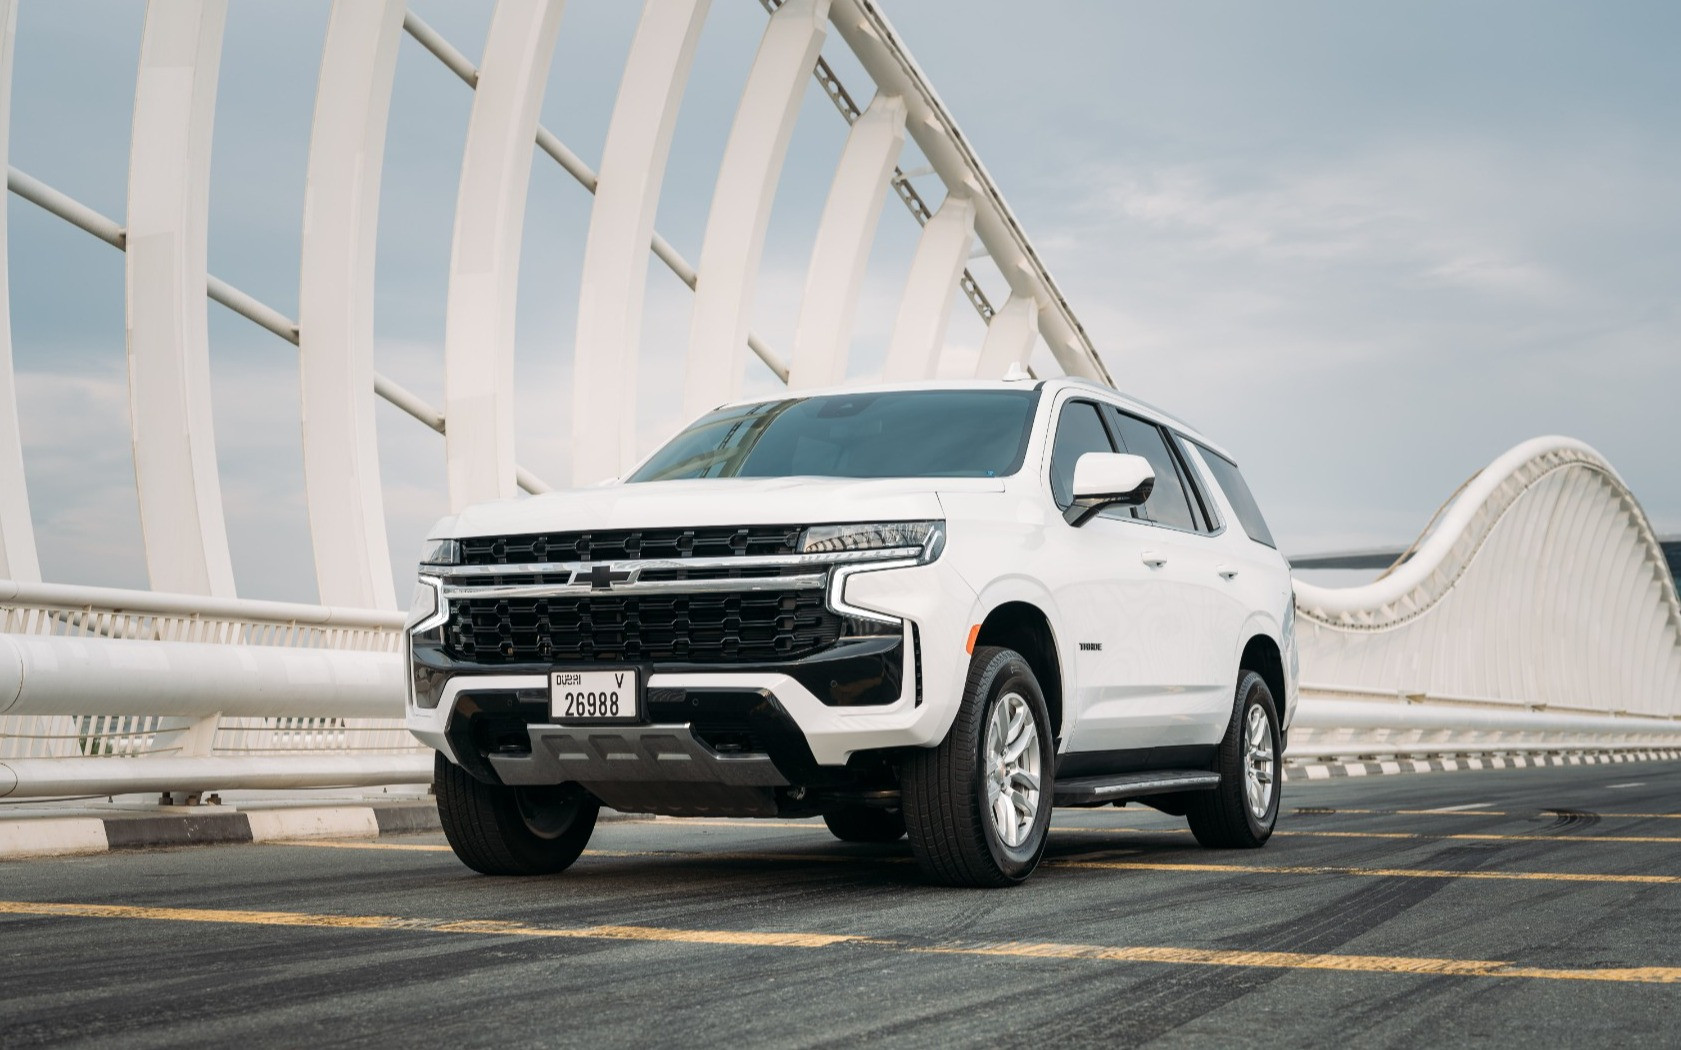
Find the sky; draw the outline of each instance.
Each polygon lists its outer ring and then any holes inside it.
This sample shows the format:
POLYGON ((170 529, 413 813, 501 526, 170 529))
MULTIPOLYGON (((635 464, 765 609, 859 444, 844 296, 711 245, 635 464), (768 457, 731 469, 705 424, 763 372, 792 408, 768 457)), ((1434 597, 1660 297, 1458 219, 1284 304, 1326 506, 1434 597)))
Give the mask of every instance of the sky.
MULTIPOLYGON (((1545 433, 1588 441, 1620 471, 1661 533, 1681 533, 1681 215, 1681 7, 1670 3, 1418 2, 1405 4, 890 0, 884 8, 1003 191, 1123 390, 1189 420, 1239 459, 1286 554, 1407 544, 1461 481, 1513 444, 1545 433)), ((142 588, 146 581, 129 442, 121 253, 12 196, 7 213, 14 355, 31 503, 45 579, 142 588)), ((232 0, 224 43, 211 175, 210 271, 294 317, 304 175, 327 0, 232 0)), ((124 213, 130 112, 144 6, 140 0, 21 0, 12 93, 10 163, 119 221, 124 213)), ((376 367, 441 405, 443 311, 457 177, 472 94, 412 40, 402 40, 384 169, 376 299, 376 367)), ((238 592, 249 597, 315 600, 299 442, 296 349, 214 304, 208 304, 217 444, 238 592)), ((571 344, 590 196, 540 151, 533 162, 521 267, 516 358, 519 462, 556 485, 567 482, 571 344)), ((656 225, 689 260, 698 259, 716 167, 765 16, 758 0, 714 0, 679 121, 656 225)), ((751 326, 784 356, 791 343, 806 258, 846 125, 815 86, 809 88, 776 197, 751 326)), ((615 89, 640 6, 623 0, 569 0, 541 120, 588 163, 597 164, 615 89)), ((441 438, 382 402, 377 417, 392 557, 400 589, 427 525, 447 510, 441 438)), ((649 448, 678 426, 690 292, 654 262, 640 360, 641 438, 649 448)), ((863 379, 879 368, 918 228, 891 198, 874 247, 848 374, 863 379)), ((476 61, 492 7, 485 0, 414 0, 412 8, 476 61)), ((961 301, 954 310, 941 370, 960 375, 973 361, 984 327, 961 301)), ((874 89, 833 32, 823 51, 861 105, 874 89)), ((777 382, 744 352, 746 390, 770 393, 777 382)), ((1004 284, 981 258, 975 272, 998 303, 1004 284)), ((917 187, 937 206, 938 179, 920 176, 917 187)))

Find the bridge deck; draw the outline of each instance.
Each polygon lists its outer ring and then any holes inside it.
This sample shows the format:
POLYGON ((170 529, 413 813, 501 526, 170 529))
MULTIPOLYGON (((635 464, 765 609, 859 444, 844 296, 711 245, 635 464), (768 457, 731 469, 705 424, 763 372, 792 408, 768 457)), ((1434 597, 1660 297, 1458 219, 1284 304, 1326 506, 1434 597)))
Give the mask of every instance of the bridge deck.
POLYGON ((471 876, 433 834, 361 844, 266 845, 126 853, 0 865, 0 1026, 6 1045, 345 1044, 687 1046, 1151 1042, 1299 1046, 1512 1040, 1583 1045, 1670 1045, 1681 952, 1672 935, 1681 906, 1681 762, 1445 774, 1291 784, 1279 835, 1263 852, 1200 851, 1178 821, 1141 810, 1058 811, 1048 864, 1024 889, 983 893, 925 888, 904 847, 842 846, 814 822, 624 822, 602 825, 580 865, 559 879, 520 881, 471 876))

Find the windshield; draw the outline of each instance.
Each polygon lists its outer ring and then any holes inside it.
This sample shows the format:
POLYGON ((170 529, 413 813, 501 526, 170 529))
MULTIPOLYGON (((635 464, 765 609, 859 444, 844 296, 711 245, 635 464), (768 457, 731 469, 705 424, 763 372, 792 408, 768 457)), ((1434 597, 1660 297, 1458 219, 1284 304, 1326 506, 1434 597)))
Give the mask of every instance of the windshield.
POLYGON ((751 404, 723 409, 701 418, 670 441, 626 480, 632 482, 699 478, 813 476, 856 478, 934 477, 991 477, 1012 474, 1021 466, 1037 396, 1037 390, 926 390, 829 395, 751 404))

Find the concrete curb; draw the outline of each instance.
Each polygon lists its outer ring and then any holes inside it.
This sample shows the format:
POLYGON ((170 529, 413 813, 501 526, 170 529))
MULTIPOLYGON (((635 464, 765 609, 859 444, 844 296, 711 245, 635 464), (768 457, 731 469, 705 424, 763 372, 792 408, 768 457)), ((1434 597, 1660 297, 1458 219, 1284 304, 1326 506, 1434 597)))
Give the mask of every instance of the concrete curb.
POLYGON ((288 839, 358 838, 441 830, 434 804, 425 801, 358 806, 274 807, 219 812, 213 805, 179 813, 165 812, 82 817, 20 817, 0 820, 0 860, 200 845, 245 844, 288 839))
MULTIPOLYGON (((161 812, 125 813, 97 816, 0 818, 0 861, 130 850, 314 839, 370 839, 384 836, 440 832, 441 827, 434 802, 420 800, 365 805, 275 806, 217 812, 218 806, 196 807, 179 813, 161 812)), ((604 809, 597 820, 601 822, 647 819, 604 809)))
POLYGON ((1497 756, 1479 758, 1469 757, 1340 762, 1297 762, 1286 759, 1284 771, 1284 782, 1407 773, 1607 764, 1681 759, 1681 750, 1671 749, 1497 756))

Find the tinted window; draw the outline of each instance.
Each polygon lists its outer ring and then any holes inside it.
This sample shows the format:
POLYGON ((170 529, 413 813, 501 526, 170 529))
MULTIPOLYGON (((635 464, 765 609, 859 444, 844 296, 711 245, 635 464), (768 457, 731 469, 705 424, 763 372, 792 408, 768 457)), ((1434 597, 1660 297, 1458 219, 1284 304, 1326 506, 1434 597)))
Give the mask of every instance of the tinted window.
POLYGON ((936 390, 826 395, 730 407, 701 418, 666 444, 626 480, 633 482, 712 477, 821 476, 859 478, 906 477, 987 477, 1011 474, 1020 468, 1038 395, 1036 390, 936 390))
POLYGON ((1203 458, 1225 495, 1244 530, 1252 540, 1277 548, 1251 492, 1236 465, 1204 446, 1199 446, 1203 458))
POLYGON ((1114 449, 1095 405, 1084 401, 1071 401, 1065 404, 1060 414, 1053 446, 1050 476, 1052 494, 1058 506, 1065 509, 1072 503, 1072 481, 1076 463, 1080 455, 1089 452, 1113 453, 1114 449))
POLYGON ((1108 415, 1127 453, 1145 457, 1155 471, 1155 481, 1150 498, 1137 509, 1137 517, 1164 525, 1195 532, 1197 526, 1175 458, 1167 446, 1161 430, 1154 425, 1111 408, 1108 415))

